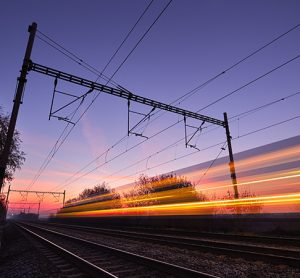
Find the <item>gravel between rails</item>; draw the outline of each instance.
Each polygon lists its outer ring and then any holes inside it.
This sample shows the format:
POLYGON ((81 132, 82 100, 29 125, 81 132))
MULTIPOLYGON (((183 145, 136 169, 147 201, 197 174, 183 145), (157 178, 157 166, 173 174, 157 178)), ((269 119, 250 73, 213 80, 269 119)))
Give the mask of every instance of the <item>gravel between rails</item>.
MULTIPOLYGON (((230 235, 230 237, 225 237, 228 235, 220 234, 213 234, 208 236, 200 234, 196 235, 196 233, 188 235, 188 233, 182 235, 178 234, 167 234, 166 232, 162 232, 158 230, 140 231, 128 230, 120 228, 119 230, 115 228, 116 229, 111 228, 112 233, 113 231, 120 232, 126 234, 131 234, 134 236, 136 232, 138 235, 147 237, 148 236, 158 236, 176 238, 180 241, 180 239, 203 240, 209 244, 209 242, 218 242, 222 243, 222 242, 241 245, 242 246, 252 246, 254 245, 260 247, 267 247, 276 248, 293 251, 298 251, 300 254, 300 245, 296 246, 294 242, 290 242, 282 244, 278 242, 263 242, 260 240, 256 243, 251 237, 250 241, 248 238, 243 239, 237 238, 239 239, 234 239, 234 235, 230 235)), ((62 224, 57 224, 49 223, 51 224, 46 223, 52 227, 60 227, 64 228, 62 224)), ((74 226, 75 231, 78 228, 88 229, 88 226, 74 226)), ((104 229, 103 227, 104 233, 99 229, 99 233, 105 234, 105 232, 109 232, 110 228, 104 229)), ((97 233, 97 228, 93 229, 91 226, 91 232, 97 233)), ((66 226, 65 228, 71 229, 72 225, 68 227, 66 226)))
POLYGON ((218 276, 231 278, 236 277, 242 278, 251 277, 279 277, 288 277, 286 278, 300 277, 300 268, 295 268, 284 265, 274 265, 259 261, 249 261, 239 258, 233 258, 223 255, 217 255, 209 253, 197 251, 193 251, 175 247, 170 247, 152 243, 147 243, 130 239, 118 238, 105 235, 91 234, 91 233, 58 227, 51 227, 44 225, 50 229, 68 234, 110 246, 156 259, 162 260, 171 263, 205 272, 218 276))
POLYGON ((25 278, 59 278, 64 277, 58 269, 45 257, 37 250, 34 243, 23 233, 11 224, 11 223, 7 223, 4 230, 2 246, 1 245, 0 266, 0 277, 11 278, 16 278, 20 277, 25 278))

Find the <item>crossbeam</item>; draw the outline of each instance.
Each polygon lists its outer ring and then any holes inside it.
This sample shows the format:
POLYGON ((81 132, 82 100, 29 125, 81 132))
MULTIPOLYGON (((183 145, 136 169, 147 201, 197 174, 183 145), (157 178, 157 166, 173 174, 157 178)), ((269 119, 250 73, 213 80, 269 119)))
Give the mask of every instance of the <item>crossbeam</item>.
POLYGON ((192 118, 224 127, 225 127, 225 122, 214 118, 183 109, 170 105, 147 98, 134 94, 128 91, 121 88, 115 88, 108 86, 86 79, 66 73, 61 71, 38 64, 31 61, 29 63, 29 71, 33 71, 50 76, 55 78, 73 83, 82 86, 109 94, 129 100, 137 102, 146 105, 159 109, 182 115, 186 117, 192 118))
POLYGON ((13 190, 11 189, 8 191, 13 192, 17 192, 30 193, 45 194, 56 194, 63 195, 66 193, 62 192, 53 192, 41 191, 37 191, 21 190, 13 190))

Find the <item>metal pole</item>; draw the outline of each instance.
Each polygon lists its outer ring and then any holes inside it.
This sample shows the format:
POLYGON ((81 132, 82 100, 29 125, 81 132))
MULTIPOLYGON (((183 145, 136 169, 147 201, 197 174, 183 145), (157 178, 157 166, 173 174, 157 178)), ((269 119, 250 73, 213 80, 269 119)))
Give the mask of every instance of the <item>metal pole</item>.
POLYGON ((130 134, 130 100, 129 98, 127 103, 128 107, 128 125, 127 123, 128 129, 128 137, 130 134))
POLYGON ((233 155, 231 141, 231 137, 228 123, 227 114, 225 111, 224 116, 224 125, 226 132, 227 142, 229 154, 229 158, 230 160, 229 164, 231 177, 234 190, 234 198, 238 200, 239 196, 237 185, 237 181, 235 168, 233 155))
POLYGON ((40 207, 40 203, 39 201, 38 212, 38 216, 39 218, 40 207))
POLYGON ((63 198, 63 206, 64 208, 65 200, 65 195, 66 191, 64 189, 63 198))
POLYGON ((20 76, 18 79, 18 84, 14 101, 13 109, 11 114, 10 121, 7 133, 4 147, 1 155, 0 166, 0 191, 4 184, 6 167, 8 162, 8 158, 10 154, 16 122, 20 105, 22 102, 23 93, 26 82, 26 77, 29 66, 29 63, 33 45, 36 31, 37 29, 37 23, 32 23, 28 30, 30 33, 25 54, 22 67, 20 76))

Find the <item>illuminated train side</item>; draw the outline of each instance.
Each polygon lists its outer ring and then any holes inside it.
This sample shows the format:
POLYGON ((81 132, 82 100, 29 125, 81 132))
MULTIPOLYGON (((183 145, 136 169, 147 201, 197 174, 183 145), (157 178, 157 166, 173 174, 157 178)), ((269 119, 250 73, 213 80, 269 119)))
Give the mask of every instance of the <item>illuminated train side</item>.
MULTIPOLYGON (((224 194, 232 189, 228 172, 227 158, 220 159, 210 171, 209 175, 200 186, 195 188, 190 186, 177 189, 174 179, 168 179, 153 184, 155 192, 133 198, 125 198, 113 199, 113 195, 106 194, 75 202, 67 205, 58 211, 55 217, 60 218, 82 218, 126 216, 164 216, 197 215, 234 214, 238 213, 242 214, 273 213, 300 213, 300 144, 300 136, 264 146, 244 153, 238 157, 236 164, 238 176, 238 187, 241 192, 252 192, 245 196, 241 194, 239 199, 227 198, 224 194)), ((195 167, 184 175, 194 183, 199 179, 200 167, 195 167)))

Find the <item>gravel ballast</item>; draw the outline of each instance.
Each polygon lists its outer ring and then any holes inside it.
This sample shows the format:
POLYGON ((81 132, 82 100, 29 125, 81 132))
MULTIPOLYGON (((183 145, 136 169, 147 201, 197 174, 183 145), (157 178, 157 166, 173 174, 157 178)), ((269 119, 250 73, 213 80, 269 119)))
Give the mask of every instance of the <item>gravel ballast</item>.
POLYGON ((20 277, 29 278, 38 278, 36 277, 47 278, 53 277, 58 278, 63 277, 58 269, 44 256, 36 249, 34 242, 29 239, 26 235, 10 223, 7 223, 4 228, 1 250, 0 259, 0 276, 7 278, 16 278, 20 277))
POLYGON ((183 249, 185 248, 170 247, 154 243, 149 243, 128 239, 86 232, 54 227, 51 227, 51 229, 75 236, 110 246, 156 259, 201 271, 222 277, 273 277, 300 277, 300 268, 296 268, 285 265, 278 264, 278 265, 271 264, 260 261, 252 261, 239 258, 234 258, 224 255, 218 255, 207 252, 205 252, 183 249))

